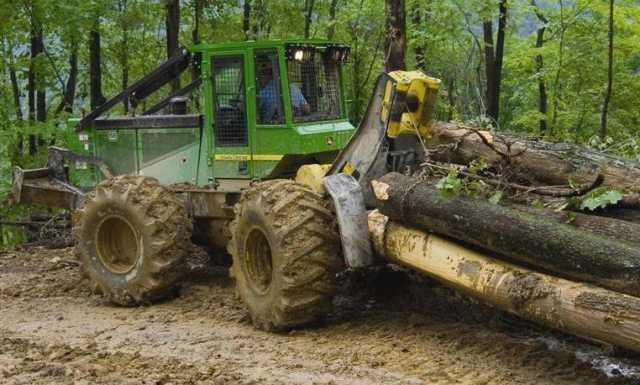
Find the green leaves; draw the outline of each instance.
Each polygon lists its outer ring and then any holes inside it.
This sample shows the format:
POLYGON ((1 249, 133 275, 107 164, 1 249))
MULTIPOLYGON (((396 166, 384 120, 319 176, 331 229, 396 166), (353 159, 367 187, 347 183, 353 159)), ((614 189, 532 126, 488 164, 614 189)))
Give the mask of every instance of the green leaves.
POLYGON ((459 174, 457 170, 451 170, 447 176, 442 178, 437 182, 436 187, 444 197, 451 197, 457 195, 460 191, 462 187, 462 182, 459 178, 459 174))
POLYGON ((605 208, 608 206, 615 204, 620 201, 623 197, 622 193, 618 191, 614 190, 609 190, 605 188, 598 188, 593 190, 582 198, 579 207, 582 211, 587 209, 592 211, 601 208, 605 208))
POLYGON ((503 197, 503 192, 501 191, 497 191, 489 198, 489 202, 493 204, 498 205, 502 199, 503 197))

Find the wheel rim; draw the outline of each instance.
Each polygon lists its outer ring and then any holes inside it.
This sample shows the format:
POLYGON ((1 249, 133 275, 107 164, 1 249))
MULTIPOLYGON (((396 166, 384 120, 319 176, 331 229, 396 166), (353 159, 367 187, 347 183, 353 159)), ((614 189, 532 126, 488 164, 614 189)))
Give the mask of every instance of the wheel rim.
POLYGON ((265 293, 268 289, 272 280, 272 259, 271 248, 267 239, 263 232, 258 229, 253 229, 247 237, 245 245, 246 254, 245 263, 245 268, 250 282, 259 293, 265 293))
POLYGON ((98 226, 95 241, 98 256, 103 266, 112 272, 118 274, 123 274, 132 270, 135 266, 138 260, 138 243, 136 233, 133 227, 125 218, 118 216, 112 216, 104 219, 98 226))

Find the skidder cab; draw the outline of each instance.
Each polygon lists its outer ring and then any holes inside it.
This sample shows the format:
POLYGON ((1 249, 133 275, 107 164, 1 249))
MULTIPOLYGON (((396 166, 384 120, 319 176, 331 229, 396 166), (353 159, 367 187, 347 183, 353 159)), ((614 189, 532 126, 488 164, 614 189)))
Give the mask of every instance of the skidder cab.
POLYGON ((294 176, 300 165, 310 163, 330 163, 355 130, 347 118, 347 105, 344 89, 342 67, 349 54, 348 46, 322 41, 265 41, 222 44, 203 44, 192 47, 161 65, 146 76, 81 119, 71 120, 67 134, 68 149, 53 149, 48 167, 37 172, 16 170, 20 183, 15 188, 15 199, 20 202, 51 202, 53 194, 59 207, 77 207, 79 192, 73 185, 87 191, 100 181, 115 175, 143 175, 156 177, 163 184, 187 183, 191 185, 238 192, 255 180, 294 176), (169 92, 168 85, 182 79, 181 88, 169 92), (165 96, 150 104, 155 91, 163 91, 165 96), (125 115, 118 109, 120 105, 128 105, 129 113, 125 115), (51 184, 51 176, 59 182, 51 184))

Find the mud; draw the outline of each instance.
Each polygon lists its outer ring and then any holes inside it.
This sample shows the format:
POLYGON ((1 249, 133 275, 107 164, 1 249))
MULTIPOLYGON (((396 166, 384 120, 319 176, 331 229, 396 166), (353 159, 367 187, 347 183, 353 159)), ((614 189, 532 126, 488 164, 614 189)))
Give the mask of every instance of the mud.
POLYGON ((509 296, 512 302, 512 306, 516 309, 520 309, 531 302, 537 300, 545 298, 553 293, 553 289, 547 285, 543 281, 540 276, 530 273, 523 273, 515 271, 513 273, 513 283, 509 287, 509 296))
POLYGON ((532 384, 635 384, 640 376, 640 359, 616 357, 604 348, 534 326, 467 299, 430 281, 397 269, 382 268, 366 273, 341 274, 341 293, 335 301, 335 310, 322 325, 283 334, 271 334, 255 330, 251 325, 228 277, 228 267, 195 264, 191 281, 186 282, 179 297, 148 307, 124 308, 111 306, 90 292, 88 283, 83 279, 70 249, 52 250, 36 249, 0 254, 0 384, 402 384, 532 384))

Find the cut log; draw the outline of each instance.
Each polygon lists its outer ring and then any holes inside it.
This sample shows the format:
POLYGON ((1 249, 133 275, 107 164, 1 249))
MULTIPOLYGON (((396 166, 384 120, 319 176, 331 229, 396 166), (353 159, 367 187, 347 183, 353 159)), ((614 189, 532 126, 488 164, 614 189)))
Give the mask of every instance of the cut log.
POLYGON ((610 291, 590 285, 571 281, 536 272, 492 258, 435 235, 390 221, 383 215, 374 211, 369 216, 369 230, 376 251, 389 260, 421 272, 449 286, 513 314, 585 338, 612 344, 640 352, 640 298, 610 291))
POLYGON ((551 271, 562 277, 588 282, 617 291, 640 296, 640 249, 627 243, 579 230, 566 224, 556 223, 545 218, 482 201, 460 196, 445 199, 438 190, 424 182, 396 173, 390 173, 372 183, 377 200, 377 207, 384 214, 402 223, 449 237, 498 254, 510 260, 551 271))
POLYGON ((583 184, 592 182, 599 173, 604 177, 603 185, 630 192, 640 192, 640 163, 566 143, 554 143, 511 137, 504 135, 498 136, 488 131, 484 131, 479 128, 468 127, 452 123, 437 122, 432 129, 432 136, 426 143, 432 160, 463 164, 467 164, 476 159, 483 159, 490 163, 502 160, 508 155, 510 163, 518 170, 519 174, 541 184, 552 185, 565 185, 569 182, 583 184), (508 150, 504 142, 512 144, 508 150))
POLYGON ((634 223, 624 220, 600 216, 567 211, 557 211, 549 209, 543 209, 522 205, 510 205, 509 208, 522 211, 560 224, 566 224, 577 229, 588 231, 595 234, 634 244, 640 248, 640 224, 634 223))

